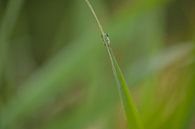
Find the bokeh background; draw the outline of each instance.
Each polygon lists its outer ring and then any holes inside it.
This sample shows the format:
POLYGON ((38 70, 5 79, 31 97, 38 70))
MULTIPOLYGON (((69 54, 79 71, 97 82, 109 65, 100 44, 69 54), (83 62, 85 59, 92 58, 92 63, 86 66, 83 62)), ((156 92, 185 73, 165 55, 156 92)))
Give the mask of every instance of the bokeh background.
MULTIPOLYGON (((103 44, 102 43, 100 34, 94 19, 84 0, 0 0, 0 129, 126 129, 127 125, 122 108, 115 81, 113 76, 109 59, 103 44)), ((195 129, 195 71, 194 52, 195 30, 195 1, 191 0, 90 0, 95 9, 104 28, 109 34, 115 54, 127 81, 134 100, 144 123, 145 129, 195 129)))

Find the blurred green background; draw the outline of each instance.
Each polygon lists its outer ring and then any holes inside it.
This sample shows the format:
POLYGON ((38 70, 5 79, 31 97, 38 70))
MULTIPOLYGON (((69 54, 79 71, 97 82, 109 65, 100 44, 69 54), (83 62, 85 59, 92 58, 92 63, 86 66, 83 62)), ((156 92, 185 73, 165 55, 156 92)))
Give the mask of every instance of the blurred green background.
MULTIPOLYGON (((84 0, 0 0, 0 129, 126 129, 127 125, 119 97, 116 84, 113 76, 110 63, 95 21, 84 0)), ((195 129, 195 64, 194 60, 195 22, 195 1, 191 0, 90 0, 105 30, 109 33, 113 48, 120 65, 124 73, 134 100, 144 123, 145 129, 195 129)))

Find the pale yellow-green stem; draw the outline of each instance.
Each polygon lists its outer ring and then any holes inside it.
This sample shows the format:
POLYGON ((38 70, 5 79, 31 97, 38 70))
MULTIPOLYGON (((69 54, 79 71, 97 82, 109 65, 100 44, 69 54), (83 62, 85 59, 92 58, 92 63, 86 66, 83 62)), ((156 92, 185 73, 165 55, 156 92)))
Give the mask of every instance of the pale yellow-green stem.
POLYGON ((119 95, 120 93, 121 100, 125 113, 130 129, 143 129, 142 121, 141 120, 139 116, 139 114, 133 101, 130 93, 126 82, 123 74, 118 64, 111 47, 110 44, 110 40, 107 33, 105 33, 101 24, 92 6, 88 0, 85 0, 85 1, 89 7, 92 13, 95 18, 99 28, 100 29, 103 40, 104 43, 106 48, 111 62, 113 73, 117 82, 119 90, 119 95))

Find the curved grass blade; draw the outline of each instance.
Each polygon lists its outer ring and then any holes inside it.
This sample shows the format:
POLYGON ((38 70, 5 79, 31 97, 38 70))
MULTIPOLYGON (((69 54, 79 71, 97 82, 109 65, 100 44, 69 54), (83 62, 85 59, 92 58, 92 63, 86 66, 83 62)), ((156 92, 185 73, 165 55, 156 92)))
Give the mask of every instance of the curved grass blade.
POLYGON ((118 64, 111 47, 110 44, 110 40, 107 34, 108 33, 105 33, 101 24, 97 17, 97 16, 92 6, 88 0, 85 0, 95 18, 101 32, 102 37, 108 53, 112 66, 113 73, 117 82, 119 87, 119 91, 121 98, 123 106, 128 123, 129 127, 133 129, 143 129, 143 126, 137 110, 130 94, 127 84, 125 80, 122 72, 118 64))

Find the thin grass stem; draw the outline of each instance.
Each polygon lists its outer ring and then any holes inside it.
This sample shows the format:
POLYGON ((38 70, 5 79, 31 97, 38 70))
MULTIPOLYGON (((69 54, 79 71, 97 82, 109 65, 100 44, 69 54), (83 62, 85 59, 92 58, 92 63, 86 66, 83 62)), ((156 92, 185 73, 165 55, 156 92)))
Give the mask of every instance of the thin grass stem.
POLYGON ((122 103, 125 113, 128 123, 129 127, 132 129, 143 129, 142 121, 141 120, 139 116, 139 114, 136 108, 135 104, 134 104, 131 96, 126 82, 124 78, 124 76, 121 70, 115 57, 111 47, 110 44, 110 40, 107 34, 108 33, 105 33, 101 24, 92 6, 88 0, 85 0, 90 9, 92 13, 95 18, 101 32, 103 40, 104 43, 110 59, 112 67, 113 73, 117 82, 122 103))

